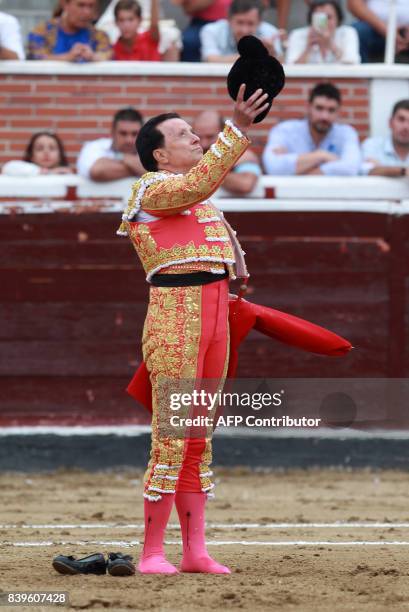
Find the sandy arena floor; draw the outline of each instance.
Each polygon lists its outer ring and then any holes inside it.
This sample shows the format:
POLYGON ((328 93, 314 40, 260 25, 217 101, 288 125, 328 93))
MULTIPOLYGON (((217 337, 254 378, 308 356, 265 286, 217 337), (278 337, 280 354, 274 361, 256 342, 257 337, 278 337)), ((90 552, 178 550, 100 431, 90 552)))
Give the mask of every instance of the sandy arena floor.
MULTIPOLYGON (((121 471, 93 474, 77 471, 61 471, 48 475, 0 474, 0 591, 67 591, 72 610, 111 608, 117 612, 124 609, 169 611, 224 610, 273 610, 305 612, 352 611, 383 612, 409 610, 409 542, 408 473, 397 472, 297 470, 288 472, 252 473, 245 469, 227 470, 217 469, 217 498, 209 502, 207 513, 209 551, 220 561, 232 567, 231 576, 198 575, 113 577, 109 576, 61 576, 52 569, 51 560, 58 553, 83 556, 92 552, 125 551, 138 557, 142 532, 141 472, 121 471)), ((168 542, 180 542, 174 510, 167 536, 168 542)), ((180 558, 181 548, 178 543, 168 543, 168 559, 176 564, 180 558)), ((2 610, 50 610, 56 607, 19 607, 2 606, 2 610)))

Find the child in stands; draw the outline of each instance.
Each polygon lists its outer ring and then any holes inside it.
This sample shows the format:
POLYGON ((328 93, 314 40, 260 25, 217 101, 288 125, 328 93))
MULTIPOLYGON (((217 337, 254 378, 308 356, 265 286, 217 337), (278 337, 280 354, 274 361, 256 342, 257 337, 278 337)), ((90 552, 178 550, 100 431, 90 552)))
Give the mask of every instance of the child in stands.
POLYGON ((136 0, 119 0, 115 7, 114 11, 116 24, 120 31, 120 36, 113 48, 113 60, 144 61, 160 61, 159 46, 159 0, 151 0, 151 12, 150 27, 148 31, 142 32, 139 31, 142 20, 142 12, 141 7, 136 0))

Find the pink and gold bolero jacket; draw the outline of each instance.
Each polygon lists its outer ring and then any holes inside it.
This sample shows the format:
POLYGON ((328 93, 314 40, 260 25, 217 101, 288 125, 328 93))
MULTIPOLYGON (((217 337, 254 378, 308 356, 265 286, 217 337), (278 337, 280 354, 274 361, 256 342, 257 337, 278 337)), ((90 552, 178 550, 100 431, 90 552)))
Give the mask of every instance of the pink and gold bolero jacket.
POLYGON ((129 236, 137 252, 145 271, 148 283, 155 273, 205 271, 222 274, 227 266, 230 278, 248 277, 242 250, 234 232, 220 211, 208 199, 217 190, 224 178, 247 148, 250 142, 230 121, 226 121, 225 127, 209 150, 196 165, 186 175, 176 175, 165 171, 147 173, 134 183, 128 205, 124 212, 118 234, 129 236), (132 221, 140 210, 158 219, 152 222, 132 221))

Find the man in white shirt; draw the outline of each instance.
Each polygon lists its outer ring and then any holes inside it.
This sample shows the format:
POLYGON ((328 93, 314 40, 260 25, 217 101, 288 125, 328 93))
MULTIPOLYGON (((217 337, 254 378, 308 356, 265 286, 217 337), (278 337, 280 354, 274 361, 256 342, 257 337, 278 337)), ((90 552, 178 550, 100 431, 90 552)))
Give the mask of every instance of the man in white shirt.
MULTIPOLYGON (((389 13, 390 0, 348 0, 347 9, 359 20, 352 24, 357 30, 360 42, 360 53, 362 62, 377 61, 383 61, 383 56, 385 48, 385 42, 389 13)), ((396 49, 397 59, 401 61, 409 61, 409 0, 396 0, 396 6, 397 18, 396 49)))
POLYGON ((243 37, 249 35, 257 36, 264 43, 271 55, 282 58, 282 51, 280 33, 274 26, 266 22, 261 21, 263 6, 260 0, 233 0, 229 10, 228 20, 222 19, 204 26, 200 32, 202 61, 211 62, 234 63, 239 56, 237 49, 237 43, 243 37))
POLYGON ((145 171, 135 150, 135 141, 143 123, 142 115, 136 110, 132 108, 118 110, 113 119, 111 138, 102 138, 85 143, 80 152, 77 162, 77 171, 79 175, 92 180, 102 182, 116 180, 132 176, 137 177, 142 175, 145 171))
POLYGON ((16 18, 3 12, 0 12, 0 60, 25 60, 25 54, 22 39, 20 25, 16 18))
POLYGON ((358 135, 355 129, 351 126, 337 122, 341 106, 341 94, 338 88, 330 83, 318 83, 310 93, 307 114, 305 119, 283 121, 271 129, 266 147, 263 153, 263 161, 266 173, 277 176, 284 175, 306 175, 351 176, 358 175, 361 167, 361 155, 358 135))
POLYGON ((363 171, 364 174, 393 177, 398 177, 409 176, 409 99, 405 99, 397 102, 393 108, 389 124, 391 132, 387 137, 383 138, 379 137, 369 138, 365 140, 362 146, 363 160, 364 158, 363 171))

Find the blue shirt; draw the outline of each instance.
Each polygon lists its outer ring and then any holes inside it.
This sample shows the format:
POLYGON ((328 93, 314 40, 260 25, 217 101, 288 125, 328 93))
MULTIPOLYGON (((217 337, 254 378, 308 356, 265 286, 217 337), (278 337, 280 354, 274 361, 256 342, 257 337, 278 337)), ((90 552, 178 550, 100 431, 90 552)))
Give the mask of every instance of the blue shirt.
POLYGON ((60 54, 69 52, 73 46, 77 43, 87 44, 85 45, 93 46, 92 43, 89 28, 83 28, 74 33, 66 33, 61 27, 58 30, 54 48, 53 51, 54 54, 60 54))
POLYGON ((356 130, 349 125, 339 124, 333 125, 318 146, 312 140, 308 119, 284 121, 272 128, 262 157, 266 173, 272 175, 295 175, 298 156, 302 154, 320 150, 328 151, 338 156, 338 160, 323 163, 319 167, 323 174, 329 176, 351 176, 360 174, 361 157, 359 139, 356 130), (274 148, 285 147, 286 153, 274 153, 274 148))
MULTIPOLYGON (((58 55, 69 52, 74 45, 79 42, 90 46, 94 52, 101 53, 107 53, 112 49, 107 34, 91 25, 87 28, 83 28, 74 33, 70 34, 66 33, 61 26, 61 18, 55 18, 38 24, 29 34, 28 41, 28 59, 41 60, 46 59, 50 55, 58 55)), ((80 62, 85 60, 79 59, 80 62)))

